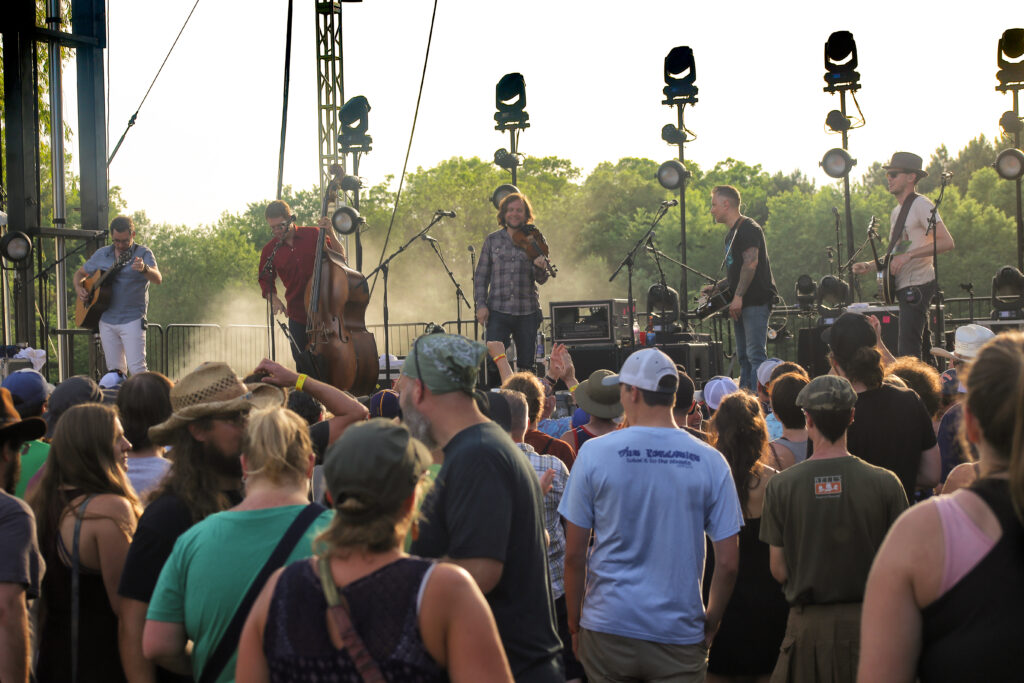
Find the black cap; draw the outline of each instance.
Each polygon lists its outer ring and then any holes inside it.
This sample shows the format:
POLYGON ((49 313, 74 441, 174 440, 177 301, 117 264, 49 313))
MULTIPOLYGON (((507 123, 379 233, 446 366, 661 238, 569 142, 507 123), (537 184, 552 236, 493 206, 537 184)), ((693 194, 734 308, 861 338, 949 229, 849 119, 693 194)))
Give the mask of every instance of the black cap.
POLYGON ((834 324, 822 332, 821 338, 831 349, 835 358, 841 364, 850 359, 859 348, 866 347, 874 347, 877 343, 877 336, 874 329, 862 313, 846 311, 837 318, 834 324))

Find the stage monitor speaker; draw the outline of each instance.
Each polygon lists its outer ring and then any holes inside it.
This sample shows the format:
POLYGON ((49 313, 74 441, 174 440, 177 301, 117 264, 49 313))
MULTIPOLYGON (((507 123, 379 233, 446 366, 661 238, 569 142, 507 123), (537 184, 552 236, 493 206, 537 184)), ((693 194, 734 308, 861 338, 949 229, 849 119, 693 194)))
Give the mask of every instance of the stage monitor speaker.
POLYGON ((799 329, 798 334, 798 363, 805 368, 812 378, 829 373, 830 368, 827 358, 827 346, 821 339, 821 334, 828 326, 819 325, 814 327, 799 329))
POLYGON ((688 374, 698 388, 712 376, 712 368, 710 343, 682 343, 680 344, 668 344, 658 347, 663 351, 676 363, 685 367, 688 374))
POLYGON ((576 376, 579 381, 587 380, 591 373, 599 369, 607 369, 617 374, 627 354, 629 349, 621 349, 617 346, 607 345, 593 345, 588 344, 567 347, 572 358, 576 376))

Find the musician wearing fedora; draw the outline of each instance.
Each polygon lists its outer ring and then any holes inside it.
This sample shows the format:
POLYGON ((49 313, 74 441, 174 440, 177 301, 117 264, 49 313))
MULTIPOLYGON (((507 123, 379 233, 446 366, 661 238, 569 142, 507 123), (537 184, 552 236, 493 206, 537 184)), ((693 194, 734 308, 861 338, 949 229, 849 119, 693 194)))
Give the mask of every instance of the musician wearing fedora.
MULTIPOLYGON (((953 239, 937 212, 934 235, 929 229, 929 221, 934 205, 928 198, 916 193, 916 184, 929 174, 923 170, 923 161, 920 156, 907 152, 896 152, 886 167, 888 188, 900 204, 893 209, 890 218, 890 245, 894 239, 898 242, 891 249, 890 271, 895 278, 895 294, 899 307, 899 323, 898 356, 908 355, 922 358, 929 347, 928 307, 938 288, 933 261, 933 252, 944 253, 954 249, 953 239), (898 222, 907 201, 905 222, 901 230, 898 222)), ((853 273, 860 275, 876 270, 875 263, 859 262, 853 265, 853 273)))

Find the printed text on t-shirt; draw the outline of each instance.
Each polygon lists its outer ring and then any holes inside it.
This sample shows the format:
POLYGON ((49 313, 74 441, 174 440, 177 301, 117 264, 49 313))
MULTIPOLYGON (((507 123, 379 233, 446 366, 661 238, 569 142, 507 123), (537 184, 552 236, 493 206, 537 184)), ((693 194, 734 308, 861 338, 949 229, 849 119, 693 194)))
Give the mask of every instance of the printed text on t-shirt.
POLYGON ((701 458, 699 454, 692 453, 675 450, 647 449, 641 450, 627 447, 619 450, 618 455, 628 463, 661 464, 672 464, 690 468, 694 462, 700 462, 701 458))

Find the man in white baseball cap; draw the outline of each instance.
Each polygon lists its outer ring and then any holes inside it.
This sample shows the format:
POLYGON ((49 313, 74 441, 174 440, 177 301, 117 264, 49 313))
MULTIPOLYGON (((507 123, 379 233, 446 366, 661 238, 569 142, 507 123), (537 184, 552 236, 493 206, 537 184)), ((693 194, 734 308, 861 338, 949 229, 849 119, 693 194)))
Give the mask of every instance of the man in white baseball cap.
POLYGON ((591 680, 656 680, 704 681, 708 647, 716 632, 733 587, 738 566, 738 532, 743 520, 729 466, 721 453, 677 427, 672 412, 679 374, 671 358, 656 348, 647 348, 631 354, 618 373, 601 379, 603 386, 617 386, 629 427, 590 440, 582 445, 558 509, 566 521, 565 585, 569 628, 579 658, 591 680), (707 610, 702 603, 700 585, 705 562, 705 533, 711 538, 715 551, 715 567, 707 610), (592 529, 595 538, 588 564, 588 544, 592 529))

